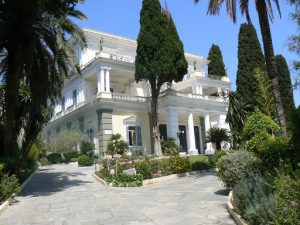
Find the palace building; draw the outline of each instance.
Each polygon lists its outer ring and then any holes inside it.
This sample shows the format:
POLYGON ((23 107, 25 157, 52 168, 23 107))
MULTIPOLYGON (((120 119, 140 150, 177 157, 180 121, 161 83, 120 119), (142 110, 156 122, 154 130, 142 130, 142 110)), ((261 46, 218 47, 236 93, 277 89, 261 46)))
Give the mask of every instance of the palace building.
MULTIPOLYGON (((82 71, 82 76, 72 76, 65 84, 60 102, 56 105, 53 118, 46 126, 43 131, 44 138, 48 142, 61 132, 69 130, 77 130, 83 133, 86 139, 94 143, 96 153, 101 156, 105 155, 106 145, 112 134, 120 133, 133 150, 141 149, 150 154, 151 150, 150 104, 151 98, 148 82, 135 82, 135 59, 137 42, 130 39, 89 29, 83 29, 87 42, 87 49, 80 49, 77 43, 73 43, 82 71)), ((188 62, 188 73, 181 82, 164 85, 159 96, 158 117, 161 139, 173 138, 180 147, 183 153, 192 154, 202 154, 214 151, 213 143, 206 143, 205 136, 210 127, 229 128, 225 121, 227 112, 227 106, 218 94, 219 93, 230 88, 230 82, 228 77, 222 77, 215 75, 209 75, 205 72, 209 61, 200 56, 187 53, 185 55, 188 62)))

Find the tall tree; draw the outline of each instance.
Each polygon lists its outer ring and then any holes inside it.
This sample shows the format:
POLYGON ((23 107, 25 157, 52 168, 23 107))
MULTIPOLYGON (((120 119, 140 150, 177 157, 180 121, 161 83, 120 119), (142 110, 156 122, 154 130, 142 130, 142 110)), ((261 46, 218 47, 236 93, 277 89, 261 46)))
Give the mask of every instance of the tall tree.
POLYGON ((208 74, 214 76, 220 76, 218 77, 226 76, 226 72, 220 47, 218 45, 212 44, 208 55, 208 59, 210 62, 208 65, 208 74))
POLYGON ((283 106, 284 110, 286 114, 286 119, 289 125, 290 121, 291 122, 289 118, 290 118, 292 114, 295 109, 295 105, 294 100, 293 91, 291 79, 291 76, 288 65, 285 58, 281 55, 277 55, 276 58, 279 80, 279 84, 283 106))
POLYGON ((178 81, 182 80, 184 75, 187 73, 187 62, 184 55, 183 45, 180 40, 173 20, 170 14, 167 10, 162 10, 159 0, 143 0, 142 8, 140 14, 140 30, 137 42, 137 54, 135 64, 136 69, 135 76, 136 81, 146 80, 150 84, 151 90, 151 117, 152 137, 152 141, 155 154, 160 155, 162 154, 160 143, 160 140, 157 116, 158 98, 160 91, 162 85, 167 82, 178 81))
MULTIPOLYGON (((275 57, 273 46, 272 38, 270 30, 269 19, 273 22, 274 18, 273 11, 271 2, 268 0, 258 0, 254 1, 259 20, 260 27, 263 41, 265 58, 267 69, 268 75, 272 83, 272 89, 274 97, 276 108, 277 116, 283 135, 287 137, 287 129, 285 115, 281 99, 281 97, 278 78, 278 74, 275 57)), ((222 3, 226 2, 227 12, 232 19, 235 24, 236 20, 236 7, 240 6, 242 14, 245 14, 249 24, 251 21, 249 11, 249 0, 228 0, 224 1, 214 0, 209 0, 208 13, 214 15, 218 14, 220 10, 222 3)), ((281 16, 281 13, 279 4, 279 0, 274 0, 276 6, 281 16)), ((198 4, 199 0, 193 0, 198 4)))
POLYGON ((254 71, 255 77, 258 83, 257 92, 257 102, 256 106, 260 109, 260 111, 272 118, 274 118, 275 114, 275 106, 274 99, 272 93, 272 89, 270 81, 267 75, 266 71, 258 67, 254 71))
POLYGON ((238 42, 238 65, 236 85, 237 85, 237 93, 248 103, 252 104, 253 108, 258 105, 257 101, 258 97, 258 83, 256 77, 255 79, 255 74, 254 69, 259 68, 265 71, 265 63, 264 58, 259 41, 257 37, 256 31, 253 25, 244 23, 240 27, 238 42))
POLYGON ((36 128, 41 127, 37 119, 45 113, 44 109, 47 105, 48 98, 53 103, 59 95, 63 79, 68 76, 71 68, 75 72, 80 73, 74 51, 68 39, 71 36, 83 46, 84 40, 83 33, 78 26, 71 21, 70 17, 85 19, 84 15, 75 9, 77 0, 30 0, 26 1, 18 0, 4 0, 0 2, 0 19, 1 23, 0 30, 0 46, 1 60, 0 69, 6 83, 5 92, 5 115, 4 150, 3 154, 8 155, 14 155, 21 146, 17 146, 17 138, 20 133, 23 133, 21 143, 27 146, 33 134, 36 134, 36 128), (25 86, 29 88, 31 99, 30 106, 26 107, 27 111, 22 111, 22 107, 20 102, 19 93, 21 80, 25 86), (22 117, 22 123, 18 123, 22 117))

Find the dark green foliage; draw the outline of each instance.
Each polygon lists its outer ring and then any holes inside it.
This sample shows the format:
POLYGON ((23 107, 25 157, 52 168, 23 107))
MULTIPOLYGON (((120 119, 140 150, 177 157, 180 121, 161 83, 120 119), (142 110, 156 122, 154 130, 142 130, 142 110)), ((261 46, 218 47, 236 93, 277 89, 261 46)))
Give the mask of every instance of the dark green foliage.
POLYGON ((113 186, 124 187, 138 187, 143 185, 143 179, 141 175, 128 175, 122 172, 120 172, 110 178, 108 182, 113 184, 113 186))
POLYGON ((36 139, 33 143, 33 144, 30 149, 27 156, 28 160, 37 160, 41 158, 46 156, 46 154, 47 150, 45 145, 43 141, 39 139, 36 139))
POLYGON ((245 178, 255 175, 255 174, 260 172, 260 160, 257 158, 251 153, 246 151, 237 151, 230 154, 228 154, 222 157, 221 158, 217 163, 218 173, 219 178, 221 179, 225 186, 229 188, 233 188, 239 181, 245 178))
POLYGON ((128 144, 123 138, 120 134, 113 134, 110 139, 107 145, 107 148, 106 153, 110 155, 120 154, 121 155, 125 154, 129 150, 129 146, 128 144))
POLYGON ((277 137, 273 138, 267 139, 260 144, 256 153, 257 156, 261 159, 262 163, 262 168, 270 171, 275 169, 279 169, 291 162, 292 158, 292 146, 290 142, 287 138, 280 137, 277 137))
POLYGON ((223 156, 227 154, 225 150, 221 150, 221 151, 214 152, 216 153, 213 155, 211 160, 213 165, 217 165, 217 163, 223 156))
POLYGON ((67 163, 68 162, 72 162, 70 161, 74 158, 78 158, 79 154, 77 151, 67 151, 69 152, 64 152, 63 155, 67 163))
POLYGON ((63 161, 61 153, 51 153, 47 155, 47 159, 51 164, 55 164, 62 163, 63 161))
POLYGON ((222 77, 222 76, 226 76, 226 72, 225 67, 223 60, 222 54, 219 46, 218 45, 212 44, 207 58, 210 62, 208 65, 208 74, 210 75, 222 77))
POLYGON ((210 165, 207 163, 209 162, 197 161, 191 164, 191 170, 193 171, 202 170, 206 170, 210 169, 210 165))
POLYGON ((44 157, 40 159, 39 162, 40 162, 42 166, 50 165, 51 164, 46 157, 44 157))
POLYGON ((0 170, 0 204, 1 204, 9 198, 10 198, 13 193, 18 194, 18 193, 20 190, 18 179, 15 175, 10 176, 7 174, 2 174, 0 170))
POLYGON ((208 130, 206 140, 207 138, 207 142, 212 142, 216 144, 216 150, 220 151, 221 149, 221 142, 230 140, 229 139, 229 137, 228 130, 223 128, 213 127, 208 130))
POLYGON ((247 102, 254 106, 258 106, 256 101, 259 97, 258 91, 258 83, 255 77, 254 69, 259 68, 265 71, 265 65, 264 56, 262 52, 261 48, 256 32, 255 28, 251 25, 245 23, 240 26, 238 46, 238 62, 237 79, 236 83, 237 87, 237 93, 247 102))
MULTIPOLYGON (((93 155, 95 147, 93 143, 89 142, 83 141, 81 142, 81 146, 80 148, 81 154, 90 156, 91 158, 93 155)), ((77 158, 78 156, 74 157, 71 158, 77 158)))
POLYGON ((155 176, 153 175, 158 172, 157 169, 154 164, 155 162, 152 161, 146 158, 145 160, 136 162, 135 164, 135 168, 137 172, 137 174, 140 174, 143 178, 144 179, 151 179, 155 176))
POLYGON ((300 181, 299 170, 297 174, 295 173, 291 175, 281 174, 277 177, 274 183, 275 191, 274 195, 277 202, 276 217, 274 224, 278 225, 285 224, 292 225, 296 224, 300 224, 300 181))
POLYGON ((158 97, 162 85, 167 82, 177 81, 177 82, 182 80, 184 75, 187 74, 187 69, 188 65, 184 54, 183 45, 180 40, 173 20, 170 14, 167 10, 162 10, 159 0, 143 0, 142 7, 140 14, 140 30, 137 41, 137 53, 135 61, 135 78, 137 82, 144 80, 148 81, 150 83, 152 100, 151 103, 151 116, 152 138, 153 147, 155 155, 162 155, 160 144, 159 130, 157 126, 157 117, 158 97))
POLYGON ((93 161, 91 157, 87 155, 83 155, 79 157, 78 161, 78 165, 81 166, 89 166, 93 165, 93 161))
POLYGON ((236 208, 239 213, 245 219, 249 225, 263 225, 268 224, 273 221, 276 215, 275 212, 276 206, 276 202, 272 194, 273 189, 272 186, 266 179, 259 175, 247 178, 242 180, 234 187, 233 192, 233 204, 236 208))
POLYGON ((179 148, 176 144, 173 139, 166 139, 162 144, 162 150, 164 155, 179 155, 179 148))
POLYGON ((292 116, 293 127, 292 134, 292 139, 294 147, 294 152, 293 154, 296 162, 293 164, 299 163, 300 161, 300 126, 299 127, 300 121, 300 105, 294 112, 292 116))
POLYGON ((290 118, 291 118, 292 114, 295 109, 295 105, 294 101, 292 85, 291 80, 291 76, 288 65, 285 58, 281 55, 277 55, 276 57, 276 61, 278 73, 279 85, 283 107, 286 116, 287 124, 289 129, 289 131, 292 126, 290 118))

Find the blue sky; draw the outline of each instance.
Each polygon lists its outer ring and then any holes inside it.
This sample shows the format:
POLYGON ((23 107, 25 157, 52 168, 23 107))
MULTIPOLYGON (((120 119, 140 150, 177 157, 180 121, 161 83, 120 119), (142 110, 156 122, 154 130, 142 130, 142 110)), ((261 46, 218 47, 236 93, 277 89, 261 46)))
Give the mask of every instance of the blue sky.
MULTIPOLYGON (((219 45, 222 51, 224 61, 229 75, 232 82, 232 89, 235 90, 235 86, 237 65, 237 55, 239 25, 247 20, 242 16, 238 10, 238 17, 236 25, 233 23, 226 13, 225 5, 223 5, 219 16, 210 16, 206 14, 207 6, 207 1, 202 1, 197 5, 194 4, 194 0, 168 0, 167 4, 170 11, 176 24, 179 35, 184 45, 185 51, 205 57, 207 57, 209 49, 213 43, 219 45)), ((85 0, 85 4, 77 6, 88 17, 87 21, 75 21, 82 27, 91 28, 131 38, 136 39, 139 32, 139 15, 142 3, 142 0, 85 0)), ((291 68, 292 61, 298 57, 288 51, 288 36, 296 33, 297 27, 289 14, 294 10, 286 1, 280 1, 281 5, 282 16, 281 20, 274 6, 274 14, 275 18, 274 22, 271 26, 275 54, 283 54, 291 68)), ((257 30, 259 39, 261 40, 257 14, 252 0, 250 6, 251 18, 257 30)), ((294 91, 296 105, 300 105, 300 89, 294 91)), ((294 77, 295 72, 291 71, 294 77)), ((161 1, 164 6, 165 1, 161 1)))

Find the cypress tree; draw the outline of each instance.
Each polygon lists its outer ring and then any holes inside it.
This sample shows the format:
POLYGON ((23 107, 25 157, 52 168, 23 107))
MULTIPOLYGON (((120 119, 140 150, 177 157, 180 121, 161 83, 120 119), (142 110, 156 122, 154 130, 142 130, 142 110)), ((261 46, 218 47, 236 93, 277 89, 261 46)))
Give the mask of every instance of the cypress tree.
POLYGON ((259 41, 257 37, 256 31, 253 25, 243 23, 240 27, 238 42, 238 65, 236 85, 237 85, 237 92, 245 101, 249 103, 254 107, 260 104, 256 101, 259 97, 258 88, 258 83, 256 77, 255 79, 255 74, 254 69, 259 68, 266 71, 264 58, 259 41))
POLYGON ((283 107, 286 117, 287 123, 288 121, 288 128, 290 128, 291 124, 289 124, 291 122, 289 118, 290 118, 292 114, 295 109, 295 105, 294 101, 292 85, 290 72, 285 58, 281 55, 277 55, 276 57, 276 61, 278 73, 279 85, 283 107))
POLYGON ((226 76, 226 72, 225 67, 223 60, 222 54, 219 46, 214 44, 212 44, 212 45, 209 52, 208 59, 210 62, 208 65, 208 74, 214 76, 220 76, 218 77, 226 76))
POLYGON ((160 91, 162 85, 167 82, 178 81, 182 80, 184 75, 187 74, 187 62, 184 55, 183 45, 180 40, 173 20, 170 14, 167 10, 162 10, 159 0, 143 0, 142 9, 140 15, 140 32, 137 41, 137 53, 135 63, 135 78, 137 82, 144 80, 148 81, 151 87, 151 116, 152 138, 154 153, 158 155, 162 155, 160 144, 160 138, 158 126, 157 116, 158 98, 160 91))

